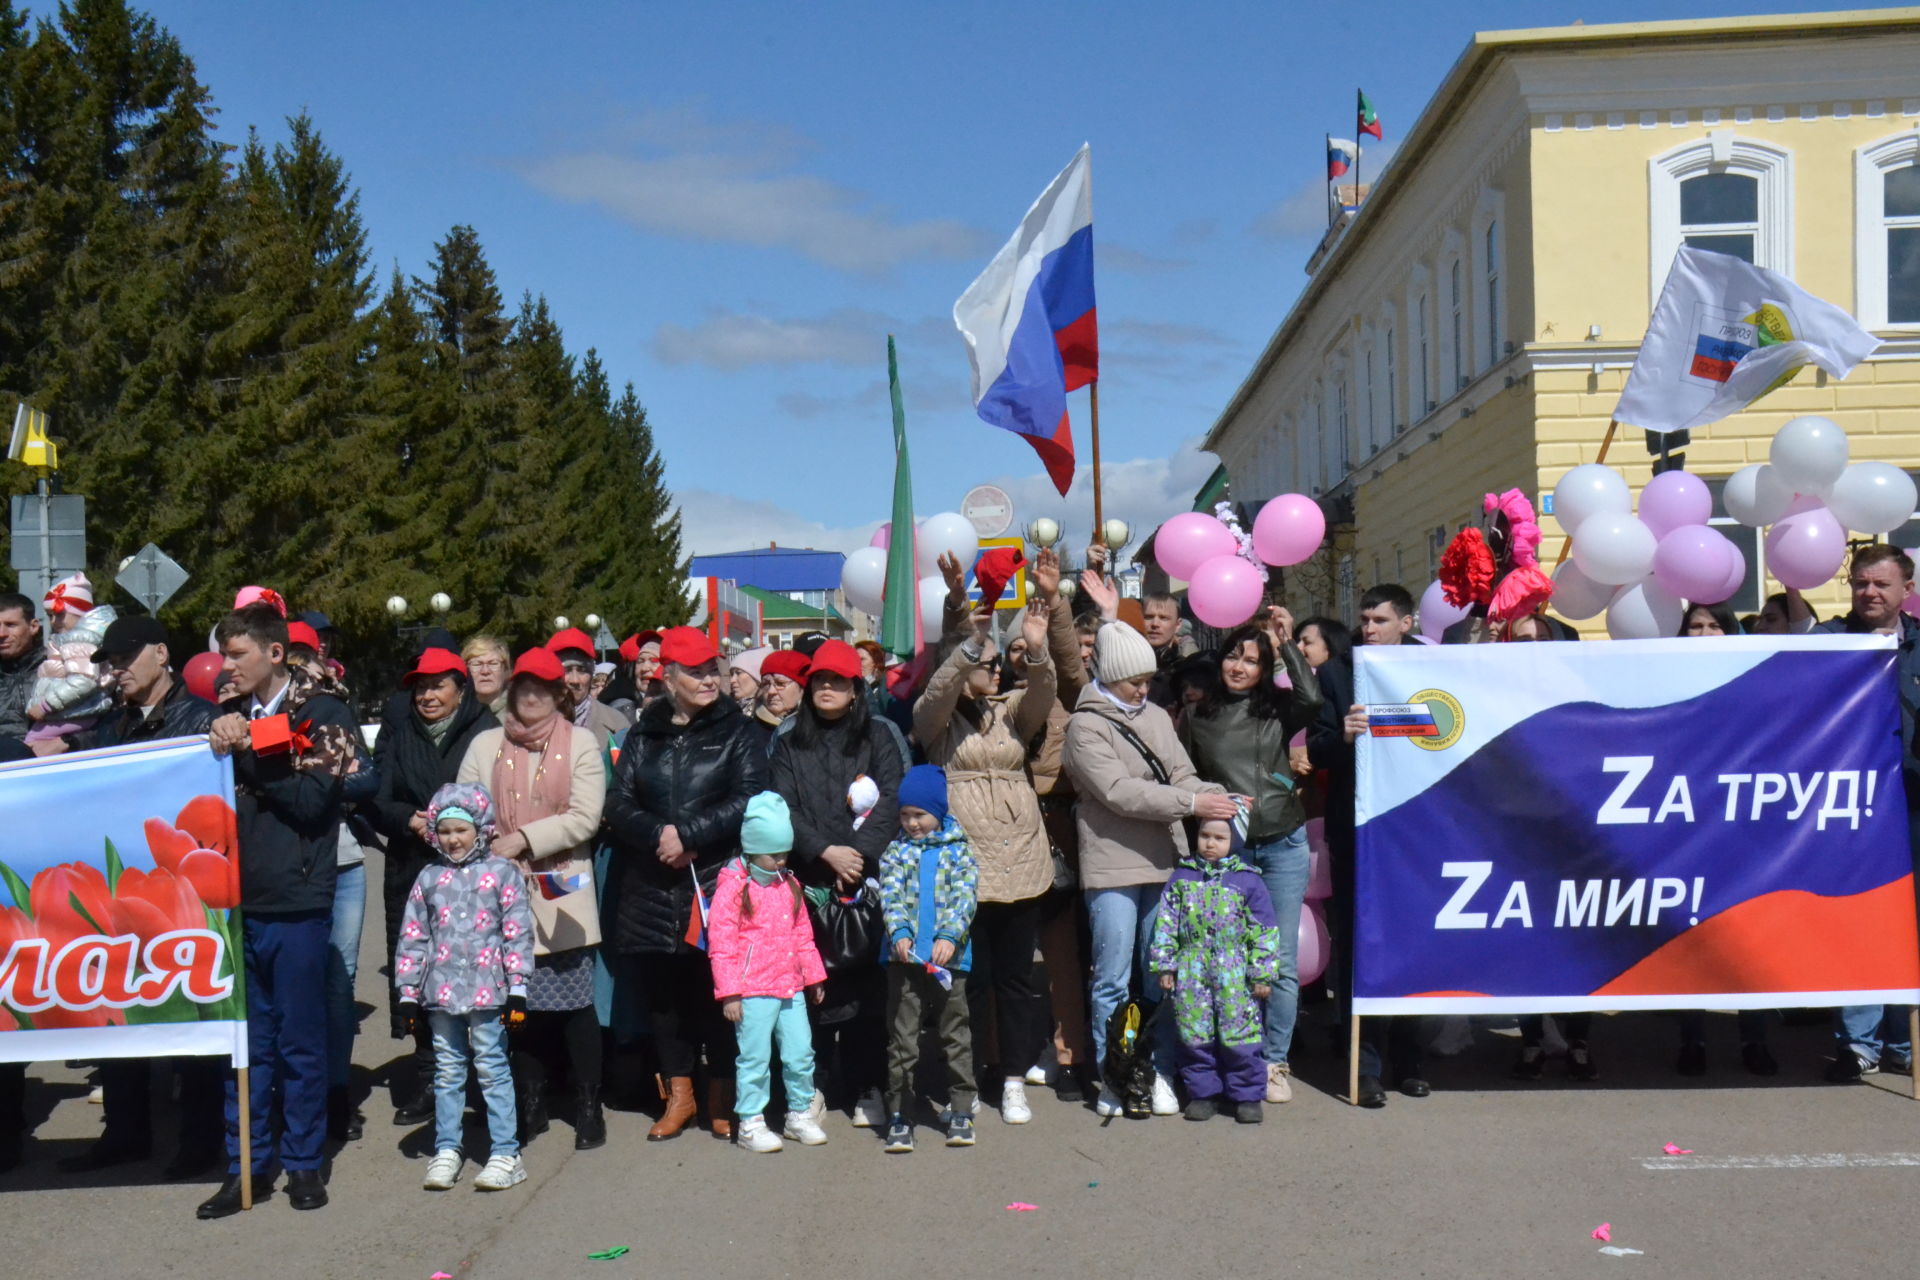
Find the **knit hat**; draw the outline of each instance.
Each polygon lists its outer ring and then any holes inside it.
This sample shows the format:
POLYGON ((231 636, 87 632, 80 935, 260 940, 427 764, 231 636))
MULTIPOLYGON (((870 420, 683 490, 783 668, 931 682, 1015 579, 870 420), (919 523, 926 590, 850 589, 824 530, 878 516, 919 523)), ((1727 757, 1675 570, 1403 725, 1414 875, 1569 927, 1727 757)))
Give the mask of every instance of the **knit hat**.
POLYGON ((778 792, 764 791, 752 796, 747 803, 741 829, 741 848, 746 856, 790 853, 795 839, 788 804, 778 792))
POLYGON ((1094 664, 1097 678, 1103 685, 1152 674, 1157 670, 1157 658, 1151 645, 1143 635, 1123 623, 1114 622, 1101 625, 1095 641, 1094 664))
POLYGON ((75 573, 60 580, 44 595, 43 602, 49 615, 65 612, 82 613, 91 611, 95 604, 92 588, 84 573, 75 573))
POLYGON ((767 647, 763 646, 745 650, 734 655, 731 661, 733 671, 744 671, 757 683, 762 677, 762 663, 774 651, 767 647))
POLYGON ((944 771, 935 765, 916 765, 906 773, 899 790, 898 801, 901 808, 916 808, 931 814, 944 824, 949 812, 946 775, 944 771))

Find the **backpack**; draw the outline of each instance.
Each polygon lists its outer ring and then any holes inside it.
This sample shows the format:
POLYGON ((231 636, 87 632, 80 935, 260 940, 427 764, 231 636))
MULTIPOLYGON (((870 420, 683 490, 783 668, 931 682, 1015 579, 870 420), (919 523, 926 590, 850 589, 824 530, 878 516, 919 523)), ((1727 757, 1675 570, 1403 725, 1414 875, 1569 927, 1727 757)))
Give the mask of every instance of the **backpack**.
POLYGON ((1127 1118, 1144 1118, 1151 1115, 1151 1098, 1155 1077, 1153 1054, 1153 1031, 1172 999, 1163 997, 1149 1014, 1139 1000, 1130 999, 1117 1006, 1108 1019, 1106 1031, 1106 1055, 1102 1067, 1102 1079, 1107 1088, 1122 1101, 1127 1118))

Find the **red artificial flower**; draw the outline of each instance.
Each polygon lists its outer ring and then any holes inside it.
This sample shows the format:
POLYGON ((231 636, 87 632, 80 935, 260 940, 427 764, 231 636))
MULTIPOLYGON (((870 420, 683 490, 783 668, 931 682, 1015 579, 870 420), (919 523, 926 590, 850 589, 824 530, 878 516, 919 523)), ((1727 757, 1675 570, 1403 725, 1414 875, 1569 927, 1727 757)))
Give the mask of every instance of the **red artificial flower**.
POLYGON ((1442 557, 1438 575, 1447 601, 1457 608, 1489 603, 1492 599, 1495 568, 1493 556, 1478 528, 1468 527, 1455 536, 1442 557))
POLYGON ((233 856, 235 845, 235 812, 218 796, 204 795, 189 801, 171 826, 159 818, 147 819, 143 827, 155 865, 187 880, 207 906, 220 910, 239 906, 240 895, 238 871, 233 856))

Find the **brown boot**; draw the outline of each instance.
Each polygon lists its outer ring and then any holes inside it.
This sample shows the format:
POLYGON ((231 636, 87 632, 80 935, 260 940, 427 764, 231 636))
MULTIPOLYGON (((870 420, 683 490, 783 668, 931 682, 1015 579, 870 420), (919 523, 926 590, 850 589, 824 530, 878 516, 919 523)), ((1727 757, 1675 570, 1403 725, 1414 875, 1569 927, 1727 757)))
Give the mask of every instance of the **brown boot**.
POLYGON ((692 1079, 688 1077, 673 1077, 669 1083, 670 1089, 662 1092, 667 1104, 660 1119, 648 1132, 647 1141, 660 1141, 675 1138, 695 1118, 697 1111, 694 1096, 692 1079))
POLYGON ((731 1141, 734 1133, 733 1112, 735 1101, 735 1085, 732 1079, 716 1079, 709 1082, 708 1095, 708 1109, 711 1135, 717 1140, 731 1141))

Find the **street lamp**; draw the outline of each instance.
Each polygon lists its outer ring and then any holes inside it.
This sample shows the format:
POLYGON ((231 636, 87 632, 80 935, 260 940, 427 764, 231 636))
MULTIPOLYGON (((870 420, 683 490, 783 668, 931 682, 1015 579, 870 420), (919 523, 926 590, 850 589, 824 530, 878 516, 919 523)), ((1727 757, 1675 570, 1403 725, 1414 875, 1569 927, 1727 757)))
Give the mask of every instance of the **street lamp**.
POLYGON ((1129 542, 1131 534, 1130 528, 1125 521, 1115 518, 1104 521, 1102 532, 1103 540, 1109 549, 1116 552, 1129 542))
POLYGON ((450 611, 452 604, 451 598, 445 592, 435 592, 430 599, 430 606, 437 614, 444 614, 450 611))
POLYGON ((570 620, 564 615, 557 615, 552 619, 553 625, 556 631, 563 631, 568 629, 571 625, 570 620))
POLYGON ((587 628, 592 629, 597 629, 600 625, 602 620, 600 616, 594 613, 590 613, 584 616, 584 623, 587 628))

